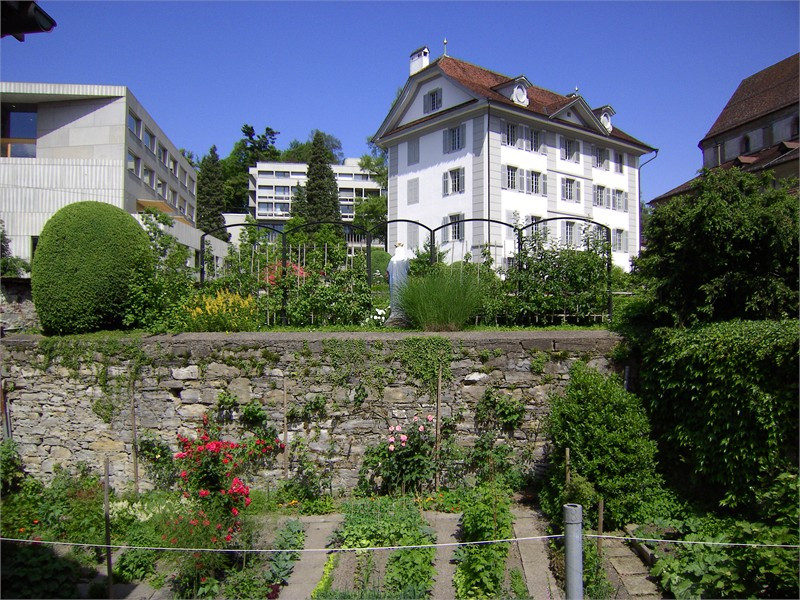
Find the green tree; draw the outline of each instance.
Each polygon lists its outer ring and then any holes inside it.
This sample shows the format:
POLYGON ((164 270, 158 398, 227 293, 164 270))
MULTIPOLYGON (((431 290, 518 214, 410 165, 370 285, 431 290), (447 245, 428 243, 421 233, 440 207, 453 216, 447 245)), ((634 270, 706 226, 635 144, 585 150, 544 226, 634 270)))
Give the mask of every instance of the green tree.
MULTIPOLYGON (((197 227, 205 232, 224 226, 225 222, 222 214, 224 209, 224 184, 219 156, 214 144, 200 162, 197 183, 197 227)), ((212 234, 223 241, 228 241, 231 235, 223 230, 212 234)))
POLYGON ((314 128, 309 134, 308 141, 304 142, 297 140, 291 141, 287 149, 281 152, 280 158, 281 162, 309 163, 311 160, 313 139, 318 133, 322 135, 324 144, 328 151, 328 157, 327 159, 329 164, 341 164, 344 160, 344 156, 341 141, 336 137, 314 128))
MULTIPOLYGON (((338 188, 334 173, 328 161, 329 151, 325 143, 325 138, 323 132, 317 131, 312 141, 312 149, 308 167, 308 178, 305 186, 299 186, 292 203, 292 217, 303 217, 308 222, 332 221, 337 223, 341 222, 338 194, 338 188)), ((314 231, 319 228, 311 227, 314 231)))
POLYGON ((224 180, 223 191, 225 202, 225 212, 246 212, 248 205, 249 175, 249 168, 255 166, 258 161, 277 161, 280 156, 279 150, 274 146, 278 133, 270 127, 266 127, 264 133, 256 135, 253 125, 245 124, 241 129, 243 136, 240 140, 236 142, 229 156, 221 161, 222 171, 224 180))
POLYGON ((377 225, 387 222, 387 197, 384 195, 374 195, 363 198, 357 198, 355 204, 353 224, 361 228, 372 230, 373 236, 381 241, 385 241, 387 230, 386 225, 376 229, 377 225))
POLYGON ((10 241, 5 233, 4 222, 0 219, 0 277, 21 277, 23 273, 30 272, 30 266, 27 261, 12 255, 10 247, 10 241))
POLYGON ((374 176, 375 179, 380 185, 382 191, 388 189, 388 169, 387 154, 385 150, 381 149, 372 142, 368 142, 370 152, 363 154, 359 160, 359 165, 361 169, 370 173, 374 176))
POLYGON ((647 247, 635 262, 635 270, 643 279, 652 294, 650 311, 661 323, 678 325, 735 319, 775 319, 798 314, 798 202, 795 180, 776 182, 771 172, 755 174, 732 169, 703 170, 689 194, 677 197, 654 211, 646 231, 647 247))

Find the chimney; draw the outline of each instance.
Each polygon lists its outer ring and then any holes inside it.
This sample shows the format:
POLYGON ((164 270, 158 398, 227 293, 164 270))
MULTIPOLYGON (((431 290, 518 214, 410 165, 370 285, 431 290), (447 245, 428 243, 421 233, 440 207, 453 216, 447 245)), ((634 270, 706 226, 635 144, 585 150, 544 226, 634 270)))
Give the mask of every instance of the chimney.
POLYGON ((410 76, 411 76, 425 68, 429 65, 429 50, 427 46, 424 46, 411 53, 410 58, 410 76))

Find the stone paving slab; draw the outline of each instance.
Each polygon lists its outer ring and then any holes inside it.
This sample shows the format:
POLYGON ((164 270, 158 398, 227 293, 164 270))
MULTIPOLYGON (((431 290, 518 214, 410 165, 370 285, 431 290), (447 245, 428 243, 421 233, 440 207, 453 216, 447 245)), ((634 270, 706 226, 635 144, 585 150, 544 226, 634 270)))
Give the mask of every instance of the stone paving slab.
MULTIPOLYGON (((562 596, 555 579, 550 570, 547 552, 547 540, 529 540, 517 542, 530 597, 535 599, 548 598, 554 600, 561 600, 562 596)), ((537 537, 545 535, 543 522, 535 511, 519 506, 513 506, 511 510, 514 517, 514 534, 516 538, 531 537, 537 537)))
POLYGON ((635 575, 640 574, 649 575, 649 570, 640 559, 629 551, 629 556, 613 556, 609 558, 611 563, 620 575, 635 575))

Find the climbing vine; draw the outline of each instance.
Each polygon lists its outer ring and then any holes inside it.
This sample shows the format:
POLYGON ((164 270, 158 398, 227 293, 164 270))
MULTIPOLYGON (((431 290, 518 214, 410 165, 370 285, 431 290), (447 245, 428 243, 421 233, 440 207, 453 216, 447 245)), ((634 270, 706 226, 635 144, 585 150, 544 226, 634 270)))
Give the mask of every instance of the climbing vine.
POLYGON ((420 387, 429 393, 430 397, 435 397, 438 381, 439 370, 441 367, 442 383, 452 380, 451 362, 453 358, 453 349, 451 341, 446 338, 435 336, 429 337, 409 337, 400 341, 395 352, 396 357, 405 369, 409 377, 420 382, 420 387))

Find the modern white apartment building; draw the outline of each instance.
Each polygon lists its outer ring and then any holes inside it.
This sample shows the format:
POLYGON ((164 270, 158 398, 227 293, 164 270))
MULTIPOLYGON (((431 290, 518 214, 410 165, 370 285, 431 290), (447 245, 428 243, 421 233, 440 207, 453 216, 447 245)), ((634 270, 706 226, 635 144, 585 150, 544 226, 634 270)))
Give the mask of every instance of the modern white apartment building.
MULTIPOLYGON (((306 184, 308 165, 304 163, 260 162, 249 170, 250 177, 249 204, 252 215, 260 222, 280 230, 291 215, 292 199, 298 187, 306 184)), ((371 174, 361 169, 356 158, 347 158, 342 165, 331 165, 338 184, 340 207, 343 222, 348 223, 353 221, 356 200, 380 195, 381 191, 380 186, 371 174)))
MULTIPOLYGON (((15 255, 30 261, 43 225, 61 207, 77 201, 93 200, 115 205, 134 215, 150 206, 175 217, 171 233, 182 243, 199 252, 201 231, 195 228, 197 175, 194 169, 127 87, 119 86, 0 82, 0 105, 2 109, 0 142, 0 212, 15 255)), ((227 254, 227 244, 210 237, 208 243, 215 255, 222 257, 227 254)))
MULTIPOLYGON (((373 140, 389 153, 388 218, 416 220, 431 228, 466 219, 476 218, 523 224, 554 217, 565 218, 548 224, 550 238, 574 245, 579 244, 584 219, 594 220, 611 228, 614 262, 627 270, 639 247, 639 157, 655 150, 611 124, 615 111, 607 105, 592 109, 578 93, 563 95, 532 85, 525 76, 508 77, 445 55, 430 63, 428 48, 422 48, 411 54, 410 77, 373 140)), ((481 248, 488 244, 498 265, 515 252, 514 230, 499 224, 468 222, 446 227, 437 234, 437 241, 452 260, 459 260, 468 252, 479 257, 481 248)), ((413 248, 423 245, 427 231, 413 224, 397 223, 389 225, 389 247, 400 241, 413 248)))

